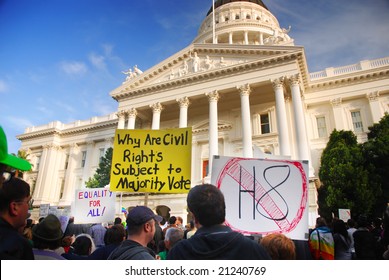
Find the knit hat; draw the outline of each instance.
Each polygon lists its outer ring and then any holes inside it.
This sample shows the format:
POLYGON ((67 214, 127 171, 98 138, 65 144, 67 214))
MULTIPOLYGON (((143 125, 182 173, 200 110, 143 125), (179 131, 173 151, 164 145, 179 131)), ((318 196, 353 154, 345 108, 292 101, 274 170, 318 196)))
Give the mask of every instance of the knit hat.
POLYGON ((60 240, 63 236, 63 233, 61 228, 61 224, 59 220, 55 215, 51 214, 50 214, 45 218, 38 224, 33 227, 33 236, 42 240, 51 242, 60 240))
POLYGON ((2 127, 0 125, 0 163, 9 166, 18 170, 27 171, 31 169, 31 164, 27 161, 25 160, 10 154, 8 154, 7 138, 2 127))

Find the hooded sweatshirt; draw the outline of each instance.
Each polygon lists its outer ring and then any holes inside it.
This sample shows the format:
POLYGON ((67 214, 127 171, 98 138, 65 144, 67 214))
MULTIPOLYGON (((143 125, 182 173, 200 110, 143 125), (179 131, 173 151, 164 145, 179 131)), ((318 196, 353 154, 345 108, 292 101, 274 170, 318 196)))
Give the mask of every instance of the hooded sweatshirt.
POLYGON ((240 233, 232 231, 228 226, 219 225, 208 227, 200 227, 190 239, 182 240, 175 245, 169 252, 167 258, 169 260, 203 260, 207 259, 220 260, 267 260, 271 259, 270 257, 263 247, 256 242, 246 237, 240 233))

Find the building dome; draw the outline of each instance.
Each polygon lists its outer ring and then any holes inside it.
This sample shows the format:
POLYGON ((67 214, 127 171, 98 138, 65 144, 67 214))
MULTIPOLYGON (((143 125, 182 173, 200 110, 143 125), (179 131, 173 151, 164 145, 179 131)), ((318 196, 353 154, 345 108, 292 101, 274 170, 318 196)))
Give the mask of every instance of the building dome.
POLYGON ((205 19, 202 23, 198 32, 198 36, 194 39, 193 43, 199 43, 204 44, 208 43, 227 44, 252 45, 283 45, 294 46, 293 40, 287 35, 291 28, 281 28, 277 19, 268 9, 262 0, 217 0, 215 3, 215 17, 212 12, 213 8, 212 5, 207 14, 205 19), (215 19, 215 27, 212 20, 215 19), (215 40, 213 39, 215 33, 215 40))
MULTIPOLYGON (((219 0, 215 1, 215 9, 225 4, 227 4, 233 2, 249 2, 254 3, 261 6, 266 9, 268 10, 268 9, 264 3, 260 0, 219 0)), ((209 11, 208 10, 207 16, 212 13, 213 6, 212 8, 212 5, 209 11)))

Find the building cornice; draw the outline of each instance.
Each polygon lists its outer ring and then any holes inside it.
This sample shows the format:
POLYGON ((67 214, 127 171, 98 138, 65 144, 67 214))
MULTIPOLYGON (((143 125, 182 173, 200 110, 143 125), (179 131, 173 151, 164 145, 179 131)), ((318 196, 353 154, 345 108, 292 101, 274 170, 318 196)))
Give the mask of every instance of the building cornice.
POLYGON ((25 133, 21 135, 16 136, 17 139, 23 141, 31 139, 44 137, 51 136, 68 136, 87 133, 101 129, 112 128, 117 128, 118 119, 108 121, 104 122, 97 122, 86 125, 80 125, 73 128, 60 129, 60 128, 37 129, 30 132, 25 133))

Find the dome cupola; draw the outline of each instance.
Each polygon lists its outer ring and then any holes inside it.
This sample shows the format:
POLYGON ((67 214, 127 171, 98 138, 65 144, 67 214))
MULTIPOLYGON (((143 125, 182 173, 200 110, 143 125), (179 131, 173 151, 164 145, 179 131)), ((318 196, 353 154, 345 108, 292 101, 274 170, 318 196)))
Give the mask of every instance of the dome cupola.
POLYGON ((194 39, 193 43, 214 43, 213 36, 215 30, 215 43, 220 44, 262 45, 283 45, 294 46, 293 40, 289 36, 290 26, 287 28, 281 28, 277 19, 268 9, 262 0, 217 0, 214 5, 215 7, 215 16, 213 16, 213 7, 211 7, 207 14, 205 19, 202 23, 198 32, 198 36, 194 39), (215 29, 212 23, 215 17, 215 29))

